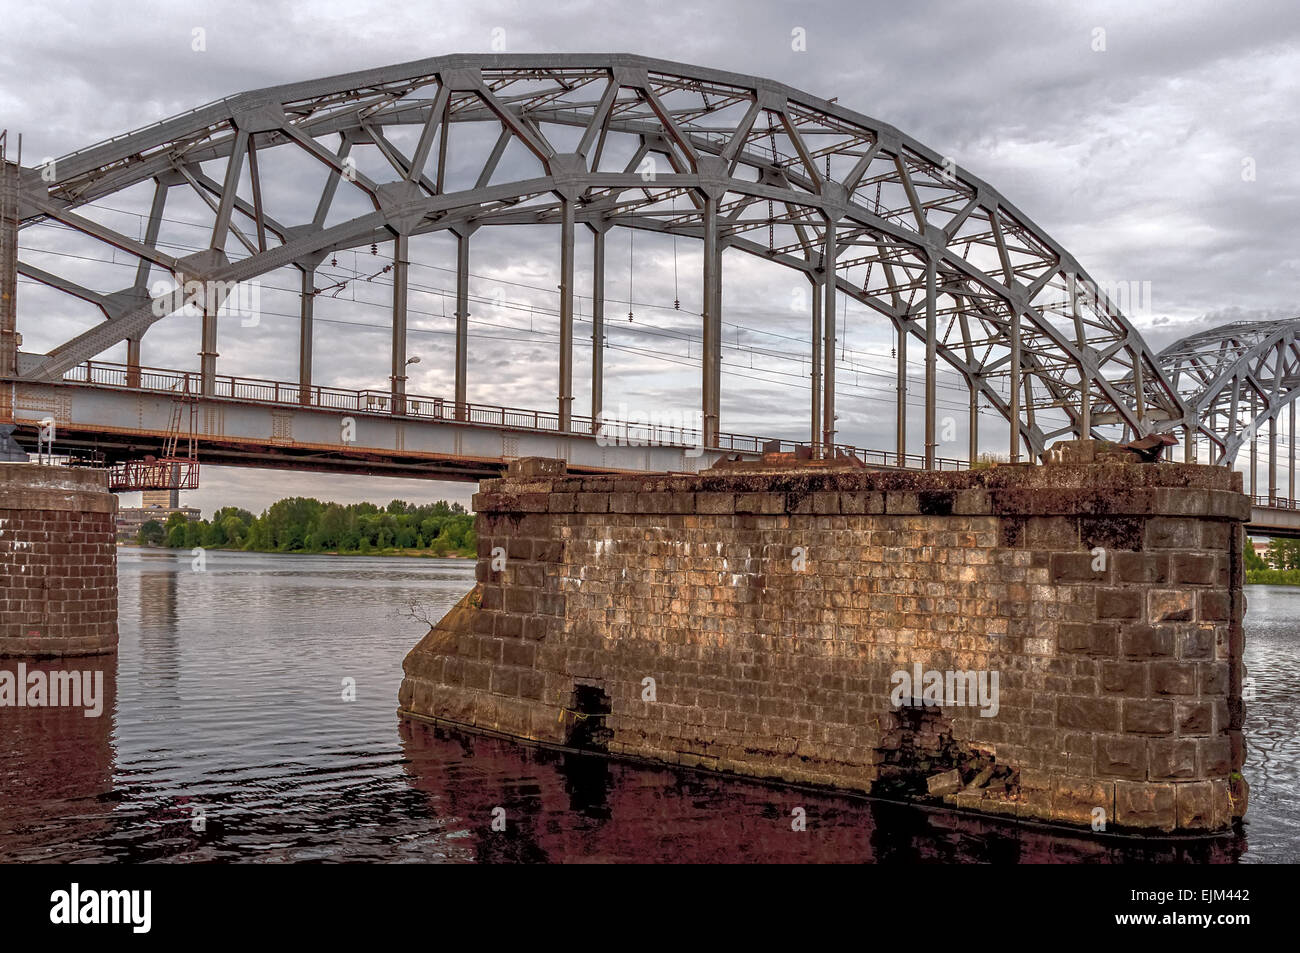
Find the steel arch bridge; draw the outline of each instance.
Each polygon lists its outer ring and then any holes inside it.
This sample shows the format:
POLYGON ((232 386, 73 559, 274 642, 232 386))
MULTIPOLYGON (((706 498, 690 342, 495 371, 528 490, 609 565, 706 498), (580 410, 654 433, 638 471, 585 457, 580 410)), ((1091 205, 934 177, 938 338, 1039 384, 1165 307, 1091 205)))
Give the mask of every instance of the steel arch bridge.
POLYGON ((0 378, 52 383, 122 341, 138 381, 141 335, 189 303, 202 309, 200 376, 203 394, 212 394, 217 375, 218 311, 228 286, 290 267, 302 273, 299 385, 311 386, 312 276, 323 259, 336 251, 393 242, 392 408, 406 405, 408 242, 417 235, 446 230, 457 237, 455 406, 466 406, 470 237, 485 225, 558 225, 561 269, 556 395, 559 430, 572 421, 575 229, 593 233, 592 418, 602 409, 605 236, 615 226, 677 236, 702 243, 702 406, 706 446, 716 446, 720 423, 722 251, 731 248, 794 270, 810 282, 810 443, 819 451, 835 444, 836 311, 850 298, 890 321, 898 343, 898 461, 906 455, 906 344, 914 338, 925 353, 925 463, 936 460, 936 384, 940 361, 970 388, 972 460, 978 447, 977 409, 981 401, 1009 420, 1009 457, 1036 456, 1059 435, 1116 436, 1182 430, 1190 452, 1197 430, 1227 450, 1235 438, 1204 423, 1180 384, 1194 372, 1179 364, 1173 381, 1139 334, 1071 256, 992 187, 897 129, 838 104, 769 80, 631 55, 449 55, 235 95, 30 169, 17 170, 15 222, 20 230, 45 222, 139 262, 135 282, 126 288, 89 287, 72 267, 41 267, 19 256, 16 273, 99 307, 105 320, 42 354, 18 354, 12 316, 0 331, 0 378), (323 170, 313 214, 280 217, 258 171, 286 150, 309 158, 323 170), (178 259, 159 246, 159 227, 173 190, 197 193, 211 212, 208 249, 178 259), (132 238, 91 215, 95 203, 135 187, 153 188, 144 234, 132 238), (360 193, 365 212, 335 222, 330 213, 344 193, 360 193), (148 280, 154 268, 178 278, 176 290, 151 297, 148 280), (470 156, 469 130, 487 130, 487 146, 470 156))
POLYGON ((1260 429, 1269 424, 1270 496, 1276 496, 1276 425, 1282 410, 1289 409, 1290 425, 1291 497, 1294 497, 1295 401, 1300 392, 1300 319, 1268 321, 1241 321, 1219 326, 1186 337, 1165 348, 1158 357, 1167 377, 1199 421, 1211 447, 1211 462, 1232 464, 1245 444, 1251 447, 1251 483, 1255 483, 1256 444, 1260 429))

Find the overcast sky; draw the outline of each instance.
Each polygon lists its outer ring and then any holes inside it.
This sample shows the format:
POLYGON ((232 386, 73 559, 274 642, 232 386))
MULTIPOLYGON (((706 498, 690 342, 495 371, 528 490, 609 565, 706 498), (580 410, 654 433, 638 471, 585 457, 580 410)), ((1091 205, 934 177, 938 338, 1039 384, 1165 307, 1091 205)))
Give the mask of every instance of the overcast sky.
MULTIPOLYGON (((0 128, 23 133, 25 162, 62 154, 234 92, 447 53, 492 51, 494 34, 509 52, 630 52, 766 76, 840 102, 901 129, 992 184, 1066 248, 1101 282, 1150 282, 1150 308, 1134 320, 1156 350, 1193 329, 1226 320, 1293 316, 1300 271, 1300 114, 1300 13, 1292 3, 862 3, 499 3, 155 3, 4 3, 5 43, 0 46, 0 128), (807 51, 792 50, 791 30, 806 30, 807 51), (204 31, 206 51, 194 51, 195 29, 204 31)), ((469 499, 470 485, 209 469, 190 501, 206 510, 232 502, 258 511, 278 497, 299 493, 342 500, 469 499)), ((471 399, 510 404, 536 388, 553 395, 552 344, 524 337, 511 350, 478 356, 471 399)), ((724 428, 802 437, 802 391, 758 384, 738 372, 724 377, 724 428)), ((502 262, 487 247, 476 255, 474 271, 523 302, 554 286, 552 245, 534 236, 502 262)), ((352 330, 319 359, 318 382, 357 387, 386 385, 386 344, 381 334, 352 330), (359 361, 341 352, 369 338, 373 359, 359 361)), ((223 344, 221 371, 292 379, 293 328, 281 321, 283 347, 256 336, 223 344)), ((632 355, 610 367, 612 398, 649 396, 679 380, 632 355)), ((759 291, 730 270, 724 292, 724 317, 748 328, 776 328, 759 291)), ((429 313, 423 359, 411 391, 445 394, 437 295, 422 305, 429 313)), ((670 248, 648 244, 642 253, 663 268, 633 289, 633 298, 662 303, 698 295, 696 285, 674 289, 670 248)), ((860 407, 846 394, 846 427, 864 445, 890 446, 889 430, 870 406, 868 381, 858 381, 860 407)), ((192 333, 163 329, 164 321, 146 336, 145 363, 177 367, 193 361, 192 333)), ((649 311, 638 330, 685 327, 679 315, 649 311)), ((429 244, 426 287, 444 287, 436 269, 446 250, 429 244)), ((864 325, 856 341, 867 365, 880 336, 864 325)), ((627 296, 626 270, 609 273, 610 297, 627 296)), ((380 316, 340 306, 339 314, 374 323, 380 316)), ((737 326, 736 344, 764 343, 737 326)), ((516 308, 505 327, 530 324, 516 308)), ((681 249, 679 266, 689 274, 691 250, 681 249)), ((553 397, 528 404, 550 410, 553 397)))

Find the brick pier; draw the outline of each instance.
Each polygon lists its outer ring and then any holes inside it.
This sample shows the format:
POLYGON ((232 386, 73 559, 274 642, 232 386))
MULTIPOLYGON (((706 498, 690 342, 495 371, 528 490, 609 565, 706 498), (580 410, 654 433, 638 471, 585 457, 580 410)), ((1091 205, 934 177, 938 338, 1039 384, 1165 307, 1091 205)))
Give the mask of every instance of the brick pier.
POLYGON ((556 461, 520 460, 504 479, 485 481, 475 499, 479 540, 478 585, 407 655, 400 711, 519 738, 786 781, 921 797, 986 812, 1105 828, 1205 832, 1225 829, 1244 809, 1242 722, 1242 526, 1251 511, 1238 474, 1222 468, 1167 463, 1146 465, 1083 444, 1055 455, 1060 462, 953 473, 882 472, 789 460, 724 465, 699 475, 570 477, 556 461), (926 705, 919 688, 897 705, 897 674, 924 671, 997 674, 997 711, 946 698, 926 705))
POLYGON ((116 498, 107 491, 106 471, 17 463, 0 463, 0 656, 59 657, 115 652, 118 643, 115 526, 116 498))

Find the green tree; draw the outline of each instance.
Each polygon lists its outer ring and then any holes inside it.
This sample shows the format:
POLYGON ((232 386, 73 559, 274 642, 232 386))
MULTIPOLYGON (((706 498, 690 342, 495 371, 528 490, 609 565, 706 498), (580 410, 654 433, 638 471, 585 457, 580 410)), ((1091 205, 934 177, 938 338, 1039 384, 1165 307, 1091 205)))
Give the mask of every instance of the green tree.
POLYGON ((163 524, 151 519, 142 524, 137 535, 137 544, 144 546, 161 546, 165 542, 166 534, 163 524))

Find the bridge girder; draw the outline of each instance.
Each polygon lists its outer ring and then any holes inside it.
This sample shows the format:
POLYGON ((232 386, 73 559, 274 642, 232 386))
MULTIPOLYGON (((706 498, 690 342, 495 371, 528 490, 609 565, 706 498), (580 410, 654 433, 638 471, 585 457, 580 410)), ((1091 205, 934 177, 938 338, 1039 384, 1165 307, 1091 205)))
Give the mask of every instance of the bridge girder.
MULTIPOLYGON (((291 265, 307 270, 329 253, 449 229, 463 236, 482 226, 518 224, 560 224, 570 249, 575 224, 602 233, 616 225, 697 239, 719 251, 731 248, 801 271, 823 290, 828 317, 839 294, 860 302, 927 347, 927 453, 934 453, 935 365, 942 360, 1004 417, 1017 422, 1010 450, 1039 454, 1053 437, 1119 427, 1133 434, 1199 426, 1183 397, 1135 329, 1069 254, 989 185, 893 127, 835 103, 769 80, 638 56, 615 54, 447 56, 238 94, 55 160, 43 175, 24 174, 20 191, 20 230, 50 220, 139 259, 136 285, 116 294, 97 293, 51 267, 19 262, 24 276, 99 305, 107 320, 42 354, 20 372, 26 379, 51 381, 123 340, 137 342, 149 327, 186 304, 185 288, 151 298, 144 284, 152 265, 206 284, 247 281, 291 265), (277 149, 299 150, 326 169, 312 216, 289 222, 270 214, 256 172, 259 158, 277 149), (209 253, 178 259, 159 247, 157 237, 167 193, 191 189, 211 208, 209 253), (151 180, 155 196, 142 239, 119 233, 77 210, 151 180), (496 143, 467 173, 457 134, 479 123, 497 127, 496 143), (374 210, 327 225, 339 189, 357 189, 374 210), (351 157, 372 149, 389 169, 386 182, 362 172, 351 157), (627 161, 610 159, 617 140, 627 161), (453 190, 452 177, 475 183, 453 190)), ((717 429, 719 304, 705 305, 705 420, 717 429)), ((834 361, 826 362, 824 427, 812 440, 834 441, 834 361)), ((818 346, 833 355, 835 327, 831 319, 818 346)), ((202 349, 215 359, 215 317, 202 349)), ((394 345, 394 389, 405 377, 394 345)), ((572 398, 561 369, 560 408, 572 398)))

